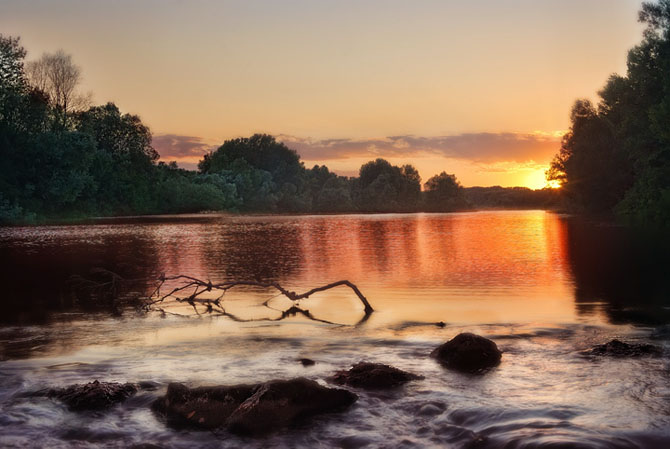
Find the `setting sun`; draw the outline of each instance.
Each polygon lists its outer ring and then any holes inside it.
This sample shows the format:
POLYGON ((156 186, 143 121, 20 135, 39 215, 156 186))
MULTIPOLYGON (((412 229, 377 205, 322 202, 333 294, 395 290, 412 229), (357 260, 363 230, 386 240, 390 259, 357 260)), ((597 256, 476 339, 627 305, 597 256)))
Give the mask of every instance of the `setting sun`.
POLYGON ((547 181, 545 172, 549 167, 543 167, 534 170, 526 176, 523 181, 522 185, 529 188, 534 189, 553 188, 551 189, 560 188, 560 184, 556 181, 547 181))

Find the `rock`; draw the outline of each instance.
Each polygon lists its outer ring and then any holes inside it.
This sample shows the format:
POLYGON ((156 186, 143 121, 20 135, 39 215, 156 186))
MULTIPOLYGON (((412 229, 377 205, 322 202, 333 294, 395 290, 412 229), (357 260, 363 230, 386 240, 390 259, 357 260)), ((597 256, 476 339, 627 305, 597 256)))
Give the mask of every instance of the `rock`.
POLYGON ((446 408, 443 404, 433 403, 427 403, 422 406, 416 413, 420 416, 436 416, 444 412, 446 408))
POLYGON ((622 357, 656 356, 660 356, 662 353, 662 348, 649 344, 629 344, 616 339, 614 339, 607 343, 598 345, 585 353, 588 355, 622 357))
POLYGON ((72 410, 78 411, 83 410, 97 410, 107 408, 115 404, 123 401, 137 392, 135 385, 128 383, 123 384, 110 382, 102 382, 96 381, 85 384, 76 384, 63 389, 53 389, 48 391, 47 396, 62 401, 72 410))
POLYGON ((664 325, 658 327, 651 332, 650 338, 655 339, 663 339, 665 340, 670 339, 670 325, 664 325))
POLYGON ((501 360, 501 352, 493 341, 483 337, 470 333, 462 333, 435 349, 430 355, 435 358, 443 365, 451 369, 469 373, 481 372, 498 365, 501 360))
POLYGON ((305 367, 311 366, 315 365, 316 362, 314 360, 306 358, 301 358, 297 360, 305 367))
POLYGON ((211 429, 223 427, 231 413, 253 394, 258 385, 245 385, 202 387, 190 389, 181 383, 169 383, 165 396, 157 399, 151 406, 154 410, 166 418, 168 424, 177 427, 197 427, 205 429, 211 429))
POLYGON ((160 384, 158 382, 150 381, 141 381, 137 383, 138 388, 141 390, 154 391, 160 388, 160 384))
POLYGON ((250 435, 260 435, 294 423, 298 420, 349 406, 357 400, 358 396, 348 390, 329 388, 320 385, 315 381, 303 378, 288 380, 278 380, 265 383, 260 386, 253 395, 237 408, 231 415, 228 421, 228 429, 235 433, 250 435))
POLYGON ((338 371, 333 378, 334 383, 349 385, 355 387, 369 389, 386 389, 396 387, 413 380, 420 380, 425 377, 410 373, 388 365, 373 363, 360 362, 347 371, 338 371))
POLYGON ((256 385, 246 385, 203 387, 190 389, 180 383, 171 383, 165 396, 156 400, 152 407, 158 413, 165 417, 170 425, 197 427, 207 429, 226 427, 234 433, 250 435, 260 435, 294 423, 298 420, 322 413, 336 410, 350 405, 357 400, 357 396, 347 390, 327 388, 305 378, 298 378, 290 380, 276 380, 256 385))

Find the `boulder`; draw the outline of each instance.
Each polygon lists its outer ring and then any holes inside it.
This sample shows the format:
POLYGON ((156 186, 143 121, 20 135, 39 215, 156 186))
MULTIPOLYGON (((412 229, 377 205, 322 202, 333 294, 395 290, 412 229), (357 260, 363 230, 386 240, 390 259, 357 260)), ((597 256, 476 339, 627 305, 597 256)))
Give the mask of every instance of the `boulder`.
POLYGON ((263 384, 243 403, 232 413, 228 421, 228 429, 237 434, 256 435, 266 433, 291 424, 299 420, 319 414, 344 408, 354 403, 359 397, 348 390, 324 387, 312 380, 302 378, 289 380, 276 380, 263 384))
POLYGON ((469 333, 462 333, 435 349, 430 355, 435 358, 443 365, 448 368, 463 372, 473 373, 482 372, 499 364, 501 360, 501 352, 493 341, 484 337, 469 333))
POLYGON ((604 344, 598 345, 585 353, 588 355, 621 357, 659 356, 662 355, 662 350, 660 347, 649 344, 632 344, 623 342, 617 339, 614 339, 604 344))
POLYGON ((211 429, 223 427, 231 413, 241 404, 254 393, 258 385, 245 385, 201 387, 191 389, 180 383, 169 383, 165 396, 158 398, 152 405, 153 410, 163 416, 172 427, 197 427, 205 429, 211 429))
POLYGON ((277 380, 255 385, 246 385, 203 387, 190 389, 182 384, 171 383, 165 396, 156 400, 152 407, 156 412, 165 417, 170 425, 197 427, 209 429, 225 427, 235 433, 254 436, 270 432, 316 414, 333 411, 349 406, 357 400, 357 396, 347 390, 328 388, 306 378, 298 378, 290 380, 277 380))
POLYGON ((354 387, 368 389, 387 389, 399 386, 413 380, 420 380, 425 377, 408 372, 399 369, 388 365, 375 363, 360 362, 347 371, 338 371, 333 378, 334 383, 345 384, 354 387))
POLYGON ((47 396, 58 400, 64 403, 72 410, 78 411, 85 410, 98 410, 107 408, 115 404, 123 401, 137 392, 136 386, 129 383, 100 382, 97 380, 86 384, 77 384, 61 389, 52 389, 48 391, 47 396))

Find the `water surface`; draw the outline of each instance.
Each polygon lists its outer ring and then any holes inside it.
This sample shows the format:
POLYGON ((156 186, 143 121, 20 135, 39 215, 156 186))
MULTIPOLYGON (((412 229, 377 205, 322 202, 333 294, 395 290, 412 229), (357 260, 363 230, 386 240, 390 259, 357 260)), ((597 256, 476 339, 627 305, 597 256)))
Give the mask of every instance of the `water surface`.
MULTIPOLYGON (((0 253, 3 314, 0 318, 0 441, 7 447, 123 447, 146 441, 168 447, 503 447, 663 447, 670 444, 670 373, 667 358, 596 360, 579 355, 582 350, 615 337, 646 342, 654 331, 662 337, 668 320, 668 256, 666 244, 632 235, 620 228, 540 211, 500 211, 447 214, 308 216, 186 216, 109 220, 87 225, 0 229, 0 253), (359 392, 360 400, 349 412, 321 417, 302 428, 287 430, 260 440, 243 440, 221 433, 170 430, 146 408, 172 380, 194 385, 223 384, 305 376, 325 382, 332 373, 361 360, 383 362, 425 375, 427 379, 388 394, 359 392), (298 292, 345 278, 355 283, 377 310, 363 323, 363 306, 346 287, 321 293, 298 304, 317 318, 333 324, 292 316, 280 321, 235 322, 225 317, 196 317, 188 305, 166 303, 167 315, 136 310, 132 299, 149 291, 161 274, 185 274, 214 281, 243 280, 273 281, 298 292), (155 381, 160 389, 142 392, 125 404, 99 414, 73 414, 54 401, 23 397, 20 393, 96 379, 111 381, 155 381), (427 356, 434 347, 462 331, 476 332, 494 338, 504 352, 502 365, 484 376, 469 376, 446 371, 427 356), (88 281, 105 282, 110 271, 125 279, 115 296, 90 290, 88 281), (295 360, 303 356, 318 362, 306 369, 295 360)), ((244 288, 230 291, 223 300, 226 310, 243 319, 272 320, 293 304, 270 289, 244 288)), ((653 341, 667 346, 667 338, 653 341)))

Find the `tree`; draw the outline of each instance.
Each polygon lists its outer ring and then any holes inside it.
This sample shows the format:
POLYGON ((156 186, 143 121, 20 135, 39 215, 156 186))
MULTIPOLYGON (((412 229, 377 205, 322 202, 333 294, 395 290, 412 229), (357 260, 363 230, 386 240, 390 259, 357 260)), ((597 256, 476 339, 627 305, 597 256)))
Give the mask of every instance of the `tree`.
POLYGON ((369 212, 410 212, 418 209, 420 203, 421 187, 421 179, 417 170, 412 165, 405 165, 401 167, 394 166, 384 159, 379 158, 361 166, 358 181, 356 185, 355 201, 359 210, 369 212))
POLYGON ((268 134, 256 134, 248 138, 239 138, 226 141, 215 151, 205 155, 198 165, 200 173, 223 173, 234 181, 243 200, 242 207, 246 210, 274 210, 278 208, 283 211, 297 212, 307 210, 311 205, 305 182, 305 169, 297 153, 268 134))
POLYGON ((439 174, 432 177, 424 184, 425 207, 427 211, 442 212, 453 210, 462 205, 462 192, 462 188, 455 175, 446 173, 444 171, 439 174))
POLYGON ((46 53, 37 61, 29 62, 26 66, 26 70, 30 84, 36 89, 44 93, 55 110, 56 116, 56 123, 63 127, 67 126, 67 118, 70 113, 82 109, 88 105, 90 101, 89 97, 78 92, 77 88, 81 81, 81 69, 73 63, 72 57, 61 50, 56 52, 52 54, 46 53))
POLYGON ((17 37, 5 36, 0 33, 0 85, 2 89, 13 88, 21 88, 25 85, 24 68, 24 59, 26 55, 26 50, 20 44, 20 39, 17 37))
POLYGON ((639 20, 647 26, 641 43, 629 51, 626 76, 612 75, 599 93, 601 99, 597 108, 582 99, 576 103, 571 114, 572 125, 569 133, 564 137, 561 149, 554 159, 547 174, 548 178, 559 181, 571 206, 577 209, 592 212, 614 211, 630 220, 670 226, 670 102, 670 0, 662 0, 656 3, 644 3, 639 15, 639 20))
POLYGON ((630 173, 629 164, 615 136, 614 130, 606 118, 602 117, 589 100, 578 100, 573 107, 571 114, 571 130, 564 136, 559 154, 554 159, 547 174, 549 180, 559 181, 574 207, 582 211, 599 213, 610 211, 621 199, 624 193, 630 186, 630 173))

